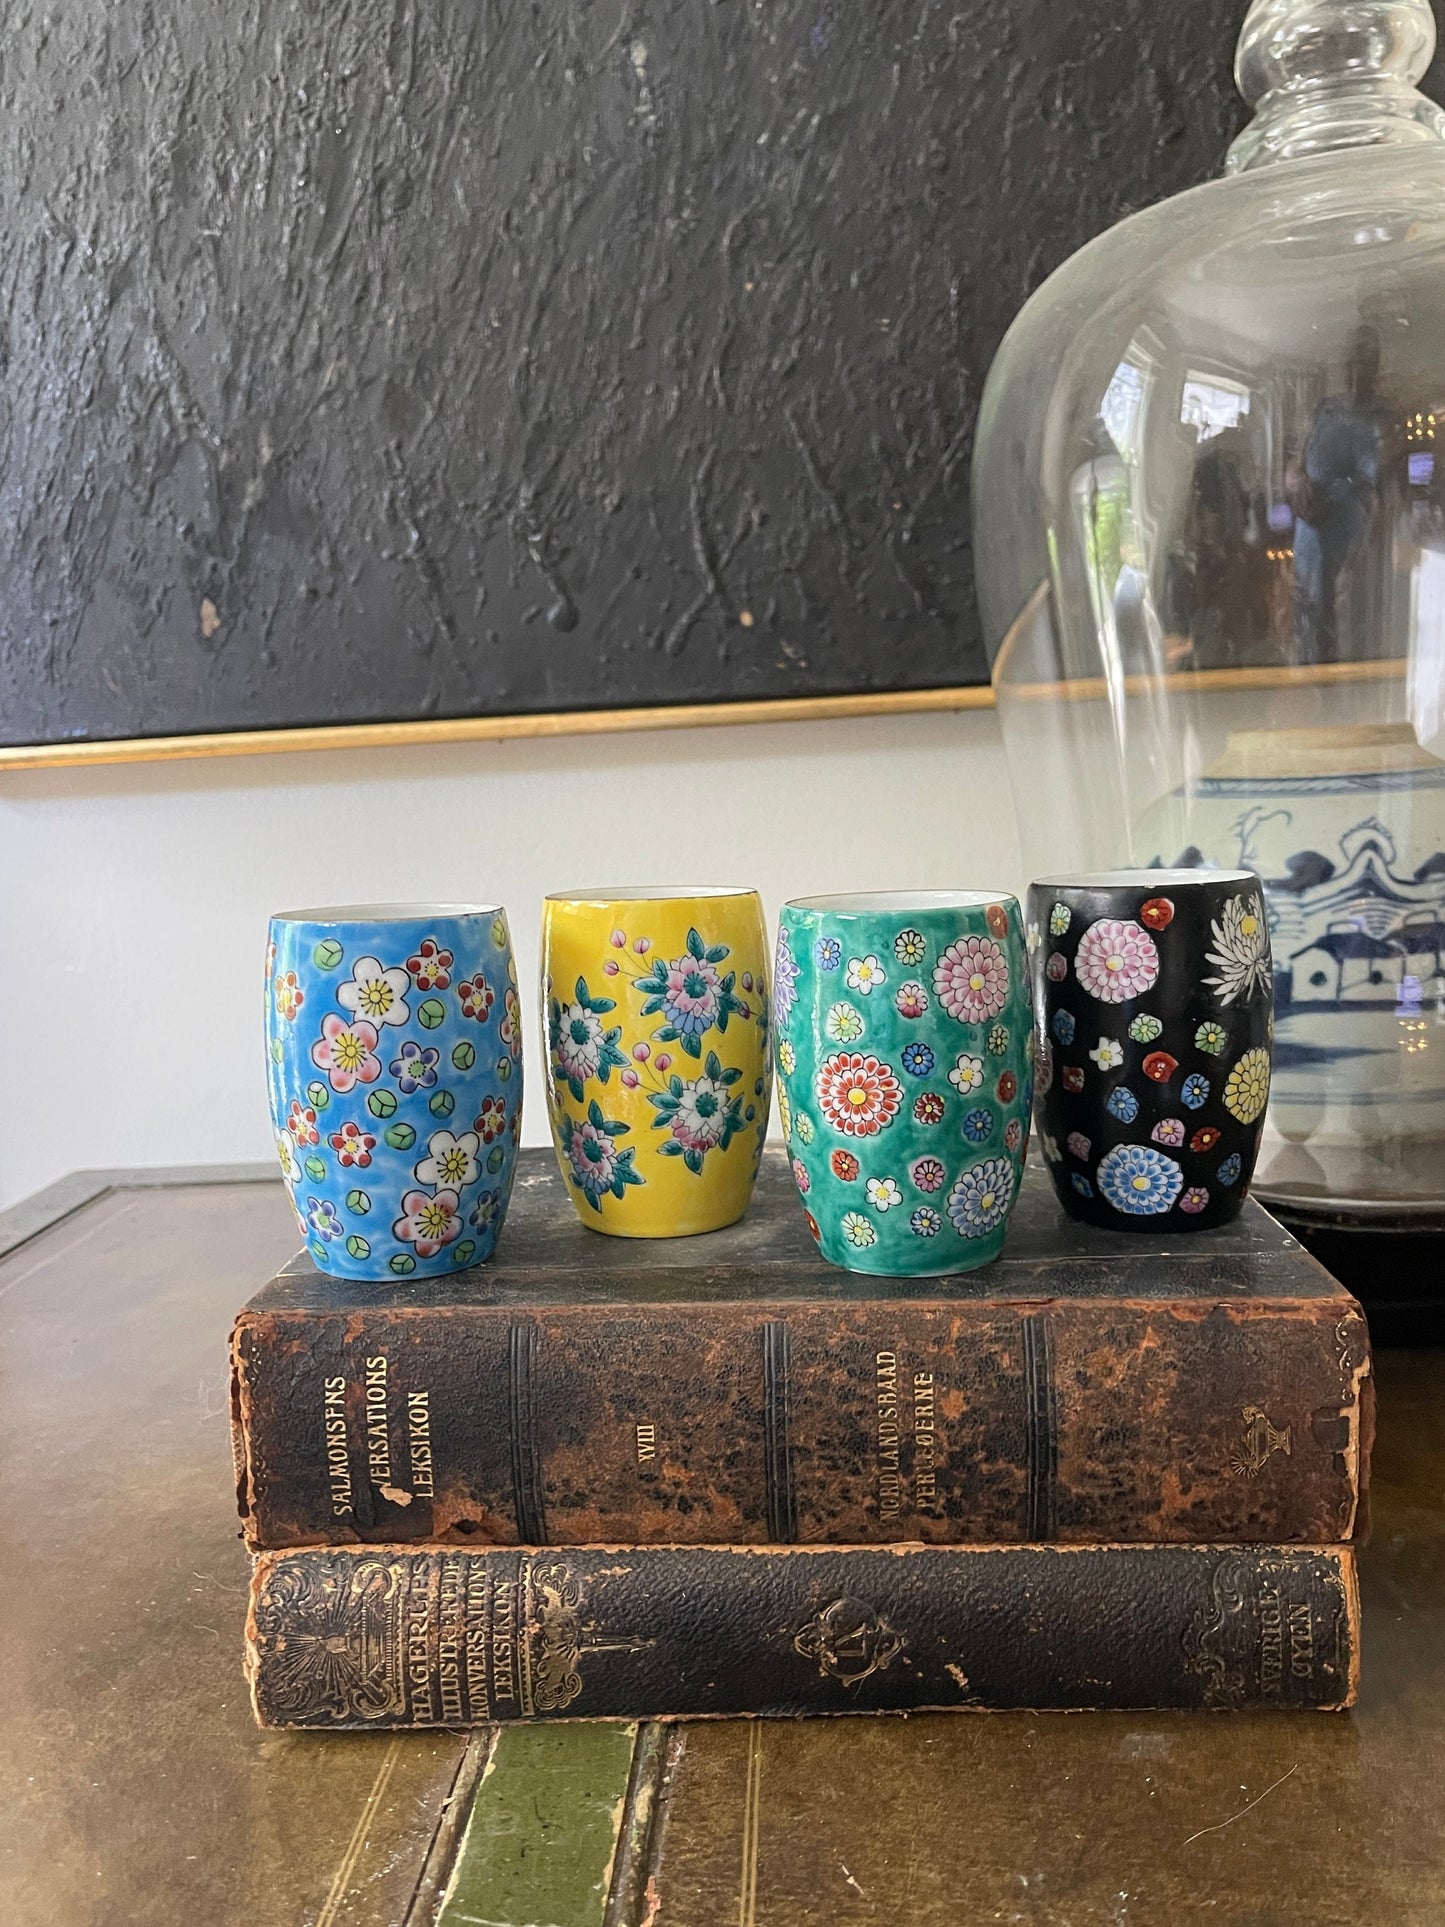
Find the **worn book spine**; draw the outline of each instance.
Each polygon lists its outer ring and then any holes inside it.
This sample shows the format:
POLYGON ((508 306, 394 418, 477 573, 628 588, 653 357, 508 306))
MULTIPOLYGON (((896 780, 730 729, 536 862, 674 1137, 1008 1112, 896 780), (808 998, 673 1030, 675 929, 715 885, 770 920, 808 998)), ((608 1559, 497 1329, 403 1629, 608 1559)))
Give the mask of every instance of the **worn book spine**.
POLYGON ((1356 1696, 1358 1605, 1353 1554, 1345 1547, 832 1548, 310 1549, 262 1555, 254 1562, 247 1667, 262 1725, 336 1728, 464 1727, 498 1721, 568 1718, 618 1719, 1004 1709, 1345 1708, 1356 1696))
POLYGON ((243 1312, 232 1334, 232 1388, 241 1516, 253 1551, 303 1545, 416 1542, 470 1545, 936 1543, 1336 1543, 1360 1532, 1371 1423, 1369 1337, 1357 1304, 1346 1297, 1212 1302, 1124 1299, 585 1305, 531 1310, 465 1305, 243 1312))

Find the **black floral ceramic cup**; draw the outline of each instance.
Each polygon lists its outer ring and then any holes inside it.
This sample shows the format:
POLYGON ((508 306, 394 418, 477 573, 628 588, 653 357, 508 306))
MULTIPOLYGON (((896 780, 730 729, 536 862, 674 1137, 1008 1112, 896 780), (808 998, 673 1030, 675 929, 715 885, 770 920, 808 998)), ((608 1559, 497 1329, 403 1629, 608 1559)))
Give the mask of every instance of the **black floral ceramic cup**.
POLYGON ((1062 1206, 1075 1219, 1117 1230, 1197 1230, 1223 1225, 1238 1215, 1254 1168, 1270 1084, 1273 1002, 1271 950, 1261 882, 1249 871, 1138 870, 1043 878, 1029 888, 1028 931, 1036 1022, 1036 1115, 1043 1152, 1062 1206))

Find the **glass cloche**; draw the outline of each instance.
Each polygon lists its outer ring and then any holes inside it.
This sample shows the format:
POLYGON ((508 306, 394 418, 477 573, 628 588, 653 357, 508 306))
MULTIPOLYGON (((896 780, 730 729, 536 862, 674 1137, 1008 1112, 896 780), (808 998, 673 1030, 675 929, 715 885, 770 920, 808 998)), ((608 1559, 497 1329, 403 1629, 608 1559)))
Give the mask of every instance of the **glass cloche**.
POLYGON ((1032 872, 1145 864, 1252 868, 1265 879, 1276 971, 1276 1073, 1257 1191, 1294 1207, 1402 1218, 1445 1213, 1445 113, 1416 90, 1436 44, 1428 0, 1255 0, 1242 31, 1235 75, 1256 116, 1229 153, 1225 177, 1130 218, 1070 259, 1034 296, 1006 338, 985 390, 975 456, 975 531, 982 610, 1026 853, 1032 872))

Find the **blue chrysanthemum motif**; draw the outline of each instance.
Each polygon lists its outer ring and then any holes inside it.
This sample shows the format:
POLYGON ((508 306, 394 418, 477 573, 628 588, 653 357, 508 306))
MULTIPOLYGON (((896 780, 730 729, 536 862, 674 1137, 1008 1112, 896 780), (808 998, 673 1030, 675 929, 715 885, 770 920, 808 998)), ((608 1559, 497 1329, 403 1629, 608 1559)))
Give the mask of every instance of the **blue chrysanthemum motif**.
POLYGON ((990 1158, 966 1172, 955 1183, 949 1195, 947 1209, 950 1220, 960 1235, 968 1239, 988 1236, 1004 1222, 1011 1204, 1016 1181, 1013 1167, 1005 1158, 990 1158))
POLYGON ((1051 1027, 1054 1035, 1059 1044, 1066 1047, 1072 1043, 1076 1027, 1074 1015, 1065 1009, 1061 1008, 1056 1010, 1051 1021, 1051 1027))
POLYGON ((1225 1159, 1218 1168, 1217 1176, 1220 1183, 1226 1186, 1231 1186, 1237 1182, 1242 1168, 1242 1161, 1240 1155, 1236 1153, 1225 1159))
POLYGON ((965 1118, 962 1126, 963 1134, 971 1143, 980 1144, 986 1142, 992 1133, 994 1125, 994 1115, 989 1109, 980 1107, 969 1112, 965 1118))
POLYGON ((1147 1146, 1121 1145, 1108 1152, 1100 1162, 1096 1173, 1099 1190, 1116 1209, 1128 1215, 1153 1215, 1165 1213, 1171 1209, 1183 1185, 1183 1171, 1176 1161, 1147 1146))
POLYGON ((936 1061, 935 1054, 929 1046, 919 1041, 914 1041, 906 1044, 901 1053, 901 1062, 905 1070, 913 1076, 924 1077, 930 1074, 935 1067, 936 1061))
POLYGON ((1132 1123, 1138 1115, 1139 1109, 1138 1099, 1132 1091, 1124 1086, 1120 1086, 1111 1091, 1105 1102, 1105 1109, 1114 1117, 1124 1123, 1132 1123))
POLYGON ((797 1001, 799 968, 791 952, 786 930, 780 927, 777 942, 774 975, 774 1019, 779 1028, 783 1025, 797 1001))
POLYGON ((910 1218, 910 1228, 914 1235, 927 1238, 935 1237, 942 1228, 942 1219, 939 1213, 931 1207, 921 1206, 913 1212, 910 1218))
POLYGON ((825 971, 834 971, 840 967, 842 959, 841 944, 838 939, 830 937, 819 938, 814 947, 814 957, 819 968, 825 971))
POLYGON ((1090 1181, 1081 1174, 1076 1173, 1071 1176, 1072 1187, 1077 1194, 1085 1198, 1092 1198, 1094 1194, 1094 1188, 1090 1181))
POLYGON ((1207 1101, 1210 1094, 1210 1081, 1197 1073, 1187 1076, 1181 1089, 1181 1099, 1184 1105, 1192 1109, 1200 1109, 1207 1101))

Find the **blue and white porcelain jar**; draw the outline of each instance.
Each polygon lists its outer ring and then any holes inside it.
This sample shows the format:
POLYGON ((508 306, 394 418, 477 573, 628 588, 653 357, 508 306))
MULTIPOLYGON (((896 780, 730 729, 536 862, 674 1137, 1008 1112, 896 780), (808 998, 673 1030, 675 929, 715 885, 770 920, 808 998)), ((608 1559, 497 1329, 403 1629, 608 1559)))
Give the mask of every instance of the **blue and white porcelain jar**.
POLYGON ((308 1251, 320 1270, 357 1281, 436 1276, 490 1259, 510 1201, 521 1124, 522 1080, 520 1016, 509 924, 501 907, 376 906, 286 912, 271 919, 267 964, 268 1086, 278 1154, 308 1251))

